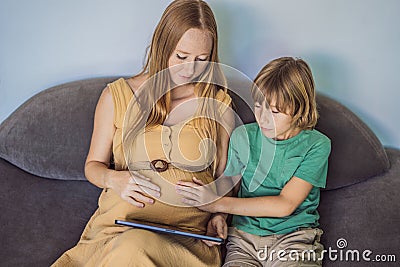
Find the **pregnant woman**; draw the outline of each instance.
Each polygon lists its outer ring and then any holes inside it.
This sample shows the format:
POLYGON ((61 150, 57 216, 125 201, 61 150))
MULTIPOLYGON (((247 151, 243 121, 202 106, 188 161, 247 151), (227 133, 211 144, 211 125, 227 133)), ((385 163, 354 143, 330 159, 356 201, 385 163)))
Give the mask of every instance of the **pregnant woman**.
POLYGON ((217 230, 223 223, 223 215, 212 215, 193 207, 182 206, 181 197, 175 192, 175 184, 181 180, 191 181, 195 177, 205 183, 211 183, 222 174, 226 163, 228 141, 233 122, 233 115, 229 108, 231 100, 224 86, 225 79, 218 65, 217 28, 214 16, 209 6, 204 1, 175 0, 166 8, 155 30, 143 70, 139 74, 127 79, 121 78, 108 85, 103 91, 96 107, 92 139, 85 166, 86 177, 93 184, 103 189, 98 202, 99 206, 88 223, 77 245, 65 252, 52 266, 221 266, 220 248, 193 238, 161 234, 139 229, 116 225, 115 220, 133 220, 200 234, 216 235, 217 230), (109 168, 113 161, 115 168, 109 168))

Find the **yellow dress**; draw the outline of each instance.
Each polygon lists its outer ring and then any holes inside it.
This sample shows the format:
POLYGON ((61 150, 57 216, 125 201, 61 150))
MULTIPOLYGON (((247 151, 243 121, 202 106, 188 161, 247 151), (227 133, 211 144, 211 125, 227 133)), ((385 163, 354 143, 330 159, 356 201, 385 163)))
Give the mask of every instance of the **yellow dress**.
MULTIPOLYGON (((98 207, 88 223, 77 245, 64 253, 52 266, 191 266, 221 266, 220 250, 218 246, 209 247, 198 239, 157 233, 145 230, 116 225, 114 223, 115 219, 128 220, 137 220, 201 234, 205 233, 210 214, 191 207, 184 207, 175 191, 174 185, 179 180, 191 181, 193 176, 207 183, 213 181, 212 170, 209 168, 193 171, 170 166, 165 172, 156 172, 150 169, 137 170, 161 187, 161 197, 152 204, 145 204, 145 208, 138 208, 123 200, 110 189, 104 189, 99 198, 98 207)), ((196 131, 194 124, 190 122, 169 126, 160 125, 136 137, 134 144, 134 152, 131 161, 136 162, 144 162, 155 159, 160 159, 170 162, 176 162, 186 166, 192 164, 196 165, 207 164, 207 157, 210 152, 196 131)), ((131 89, 125 80, 122 78, 108 85, 113 96, 115 115, 114 123, 116 127, 113 143, 113 152, 116 170, 126 170, 127 166, 123 152, 122 139, 122 128, 125 114, 128 106, 133 96, 131 89)), ((223 102, 225 106, 230 105, 231 98, 221 90, 217 94, 217 99, 223 102)))

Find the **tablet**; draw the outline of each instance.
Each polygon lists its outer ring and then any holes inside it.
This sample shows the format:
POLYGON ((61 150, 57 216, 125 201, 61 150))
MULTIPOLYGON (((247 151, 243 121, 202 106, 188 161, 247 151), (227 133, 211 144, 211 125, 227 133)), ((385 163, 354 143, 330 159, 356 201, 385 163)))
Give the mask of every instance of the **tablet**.
POLYGON ((144 229, 157 232, 179 235, 189 237, 216 242, 222 244, 224 243, 224 239, 218 237, 214 237, 210 236, 191 233, 177 230, 173 230, 166 228, 139 223, 120 220, 115 220, 115 224, 116 224, 133 227, 136 228, 144 229))

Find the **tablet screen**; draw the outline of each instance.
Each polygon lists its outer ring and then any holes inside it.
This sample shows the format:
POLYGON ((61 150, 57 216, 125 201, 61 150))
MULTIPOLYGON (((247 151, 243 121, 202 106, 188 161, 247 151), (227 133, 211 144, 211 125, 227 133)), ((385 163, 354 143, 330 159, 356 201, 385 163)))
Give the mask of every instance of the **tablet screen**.
POLYGON ((206 240, 215 242, 220 243, 224 243, 224 239, 217 237, 215 237, 203 235, 186 232, 178 230, 174 230, 157 226, 149 225, 141 223, 136 222, 132 222, 120 220, 115 220, 115 224, 117 224, 137 228, 149 230, 151 231, 178 235, 190 237, 198 239, 206 240))

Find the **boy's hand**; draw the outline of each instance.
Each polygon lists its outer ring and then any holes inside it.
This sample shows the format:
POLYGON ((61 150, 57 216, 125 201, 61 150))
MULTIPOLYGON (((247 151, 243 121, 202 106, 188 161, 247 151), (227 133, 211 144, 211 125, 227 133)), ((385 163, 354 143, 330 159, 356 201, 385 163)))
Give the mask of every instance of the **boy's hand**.
POLYGON ((202 181, 194 177, 192 178, 194 183, 190 182, 179 181, 176 186, 177 193, 183 196, 182 202, 191 206, 195 206, 201 210, 211 212, 216 212, 215 207, 216 209, 216 200, 220 197, 212 191, 209 185, 205 185, 202 181))
MULTIPOLYGON (((227 224, 225 218, 225 216, 221 214, 214 214, 210 220, 208 222, 206 235, 211 236, 216 236, 226 240, 227 237, 227 233, 228 229, 227 224)), ((201 240, 208 246, 220 245, 220 243, 205 240, 201 240)))

